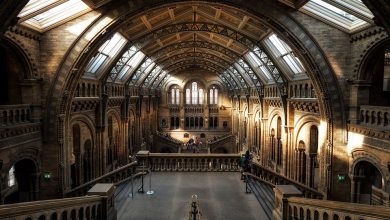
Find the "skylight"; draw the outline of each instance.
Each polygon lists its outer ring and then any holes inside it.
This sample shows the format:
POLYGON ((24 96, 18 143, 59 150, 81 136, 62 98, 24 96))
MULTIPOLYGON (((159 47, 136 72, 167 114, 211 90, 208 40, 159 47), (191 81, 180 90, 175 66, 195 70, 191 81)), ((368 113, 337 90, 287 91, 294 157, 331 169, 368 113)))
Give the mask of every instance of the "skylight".
POLYGON ((122 80, 126 74, 127 76, 129 72, 133 70, 134 70, 134 68, 138 66, 145 56, 145 55, 142 51, 138 51, 126 64, 126 69, 122 69, 122 70, 119 74, 118 79, 122 80))
POLYGON ((306 71, 305 70, 301 62, 298 57, 297 57, 289 46, 275 34, 270 35, 265 41, 266 45, 268 45, 270 49, 270 51, 274 56, 278 58, 279 63, 284 64, 286 64, 283 66, 287 66, 289 70, 293 72, 294 75, 303 73, 306 71))
POLYGON ((260 71, 261 74, 268 80, 272 79, 271 78, 271 76, 268 70, 263 64, 260 60, 253 52, 248 52, 249 58, 247 56, 247 60, 248 58, 250 65, 251 63, 255 68, 253 69, 260 71), (252 60, 252 63, 251 62, 252 60))
POLYGON ((85 13, 92 10, 83 1, 79 0, 58 1, 54 0, 30 0, 29 2, 22 10, 19 14, 21 24, 25 25, 38 31, 43 32, 53 27, 57 26, 61 24, 85 13))
POLYGON ((351 32, 357 31, 372 24, 373 22, 372 18, 374 17, 368 8, 359 0, 311 0, 303 6, 301 10, 305 13, 319 19, 340 29, 344 31, 351 32))
POLYGON ((121 48, 125 45, 127 41, 123 36, 118 33, 115 33, 112 37, 105 42, 99 49, 97 55, 94 56, 90 61, 87 67, 87 68, 86 72, 93 75, 96 75, 99 69, 109 60, 116 56, 121 48))

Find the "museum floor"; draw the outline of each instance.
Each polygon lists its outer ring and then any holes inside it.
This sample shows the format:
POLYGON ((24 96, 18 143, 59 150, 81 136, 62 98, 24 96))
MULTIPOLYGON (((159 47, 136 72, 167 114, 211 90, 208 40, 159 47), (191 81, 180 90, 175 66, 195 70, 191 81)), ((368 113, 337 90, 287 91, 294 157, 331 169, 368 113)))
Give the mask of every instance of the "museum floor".
MULTIPOLYGON (((146 220, 149 219, 167 220, 188 219, 188 213, 190 209, 191 195, 195 194, 198 195, 200 209, 202 214, 202 220, 230 220, 243 219, 247 220, 256 219, 266 219, 262 208, 253 193, 245 194, 245 183, 240 178, 240 174, 228 172, 224 173, 214 172, 193 172, 189 173, 181 172, 158 172, 152 174, 152 189, 155 193, 151 195, 136 193, 141 181, 138 178, 134 183, 134 197, 129 196, 131 189, 131 184, 129 183, 118 188, 116 192, 116 207, 118 214, 118 219, 146 220)), ((146 176, 144 180, 146 193, 149 189, 149 176, 146 176)))

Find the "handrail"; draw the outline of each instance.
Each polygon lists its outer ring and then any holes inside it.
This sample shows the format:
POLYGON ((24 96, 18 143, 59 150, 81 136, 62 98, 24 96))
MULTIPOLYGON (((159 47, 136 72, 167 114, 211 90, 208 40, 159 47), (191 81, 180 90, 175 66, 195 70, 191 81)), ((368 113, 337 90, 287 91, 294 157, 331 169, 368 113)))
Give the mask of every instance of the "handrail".
POLYGON ((331 215, 338 215, 341 219, 341 216, 348 216, 352 219, 389 219, 390 213, 390 207, 351 203, 335 201, 326 200, 322 200, 303 198, 295 197, 291 197, 286 200, 290 209, 290 215, 294 215, 296 218, 299 214, 300 219, 307 219, 301 215, 306 215, 308 209, 313 215, 316 211, 318 215, 327 213, 330 219, 334 219, 331 215), (298 214, 299 210, 303 209, 303 213, 298 214))
POLYGON ((136 178, 143 175, 147 175, 149 173, 147 172, 139 172, 133 175, 131 175, 131 176, 119 181, 120 182, 117 182, 113 185, 118 186, 124 183, 132 178, 136 178))
POLYGON ((30 216, 34 214, 38 214, 48 212, 52 213, 57 212, 57 210, 63 211, 69 209, 78 209, 81 207, 90 207, 95 206, 96 209, 102 202, 104 196, 91 195, 91 196, 76 197, 70 198, 59 199, 47 200, 42 200, 30 202, 26 202, 13 204, 3 205, 0 206, 0 219, 13 219, 13 217, 30 216))
POLYGON ((159 131, 156 131, 156 134, 157 136, 169 141, 173 142, 174 143, 180 145, 184 144, 185 143, 177 139, 170 136, 169 137, 165 137, 163 133, 159 131))
POLYGON ((212 139, 207 141, 207 144, 211 145, 212 144, 219 143, 217 142, 223 141, 229 138, 234 137, 233 134, 229 133, 226 134, 215 138, 217 139, 215 140, 212 139))
POLYGON ((263 179, 251 173, 245 172, 243 172, 242 175, 247 176, 249 176, 255 179, 256 181, 264 183, 272 187, 273 189, 275 186, 276 185, 263 179))
MULTIPOLYGON (((110 178, 116 174, 121 173, 119 172, 125 171, 138 165, 138 162, 136 161, 130 163, 115 170, 109 172, 95 179, 85 183, 81 185, 76 187, 65 193, 67 197, 68 196, 80 195, 79 193, 88 191, 91 187, 97 183, 101 183, 108 178, 110 178)), ((124 177, 127 178, 127 177, 128 176, 124 177)))
POLYGON ((284 176, 270 169, 263 166, 256 161, 252 161, 252 169, 254 173, 255 171, 254 175, 259 177, 276 185, 285 184, 293 185, 297 187, 305 196, 306 197, 323 199, 323 194, 315 189, 284 176))

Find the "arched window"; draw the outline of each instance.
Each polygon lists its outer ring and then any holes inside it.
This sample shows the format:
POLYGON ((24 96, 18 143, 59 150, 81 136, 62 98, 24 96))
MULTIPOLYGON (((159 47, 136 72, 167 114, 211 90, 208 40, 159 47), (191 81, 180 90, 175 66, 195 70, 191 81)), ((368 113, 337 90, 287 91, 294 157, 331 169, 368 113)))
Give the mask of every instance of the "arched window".
POLYGON ((218 104, 218 89, 213 86, 210 90, 209 93, 209 104, 218 104))
POLYGON ((198 104, 198 87, 196 82, 193 82, 192 85, 192 90, 191 88, 192 96, 192 104, 198 104))
POLYGON ((185 104, 190 105, 199 105, 197 104, 203 105, 204 103, 204 89, 198 87, 198 83, 196 82, 192 82, 189 89, 189 87, 186 88, 185 93, 186 100, 185 104))
POLYGON ((14 186, 16 182, 15 175, 15 168, 13 165, 9 171, 8 176, 8 185, 9 187, 14 186))
POLYGON ((200 105, 204 104, 204 90, 203 89, 199 89, 199 104, 202 104, 200 105))
POLYGON ((180 103, 180 92, 178 88, 176 87, 175 87, 171 89, 171 104, 175 105, 179 105, 180 103))
POLYGON ((191 104, 191 94, 190 89, 186 89, 186 104, 191 104))
POLYGON ((175 104, 175 89, 171 89, 171 104, 175 104))

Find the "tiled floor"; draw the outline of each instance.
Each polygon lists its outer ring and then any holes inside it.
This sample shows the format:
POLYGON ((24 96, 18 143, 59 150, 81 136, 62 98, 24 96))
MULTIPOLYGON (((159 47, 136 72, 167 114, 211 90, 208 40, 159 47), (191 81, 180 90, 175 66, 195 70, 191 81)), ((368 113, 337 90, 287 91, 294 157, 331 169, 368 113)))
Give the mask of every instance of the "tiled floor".
MULTIPOLYGON (((202 220, 239 220, 264 219, 264 212, 253 194, 245 194, 245 183, 240 179, 240 173, 198 172, 157 172, 152 174, 152 185, 153 195, 135 193, 134 198, 127 196, 131 190, 131 183, 117 189, 116 206, 119 220, 147 220, 151 219, 156 220, 181 220, 188 219, 188 213, 190 209, 191 195, 195 194, 198 195, 200 208, 202 215, 202 220)), ((145 179, 145 191, 149 191, 149 175, 145 179)), ((140 185, 140 180, 134 182, 134 192, 136 192, 140 185)))

